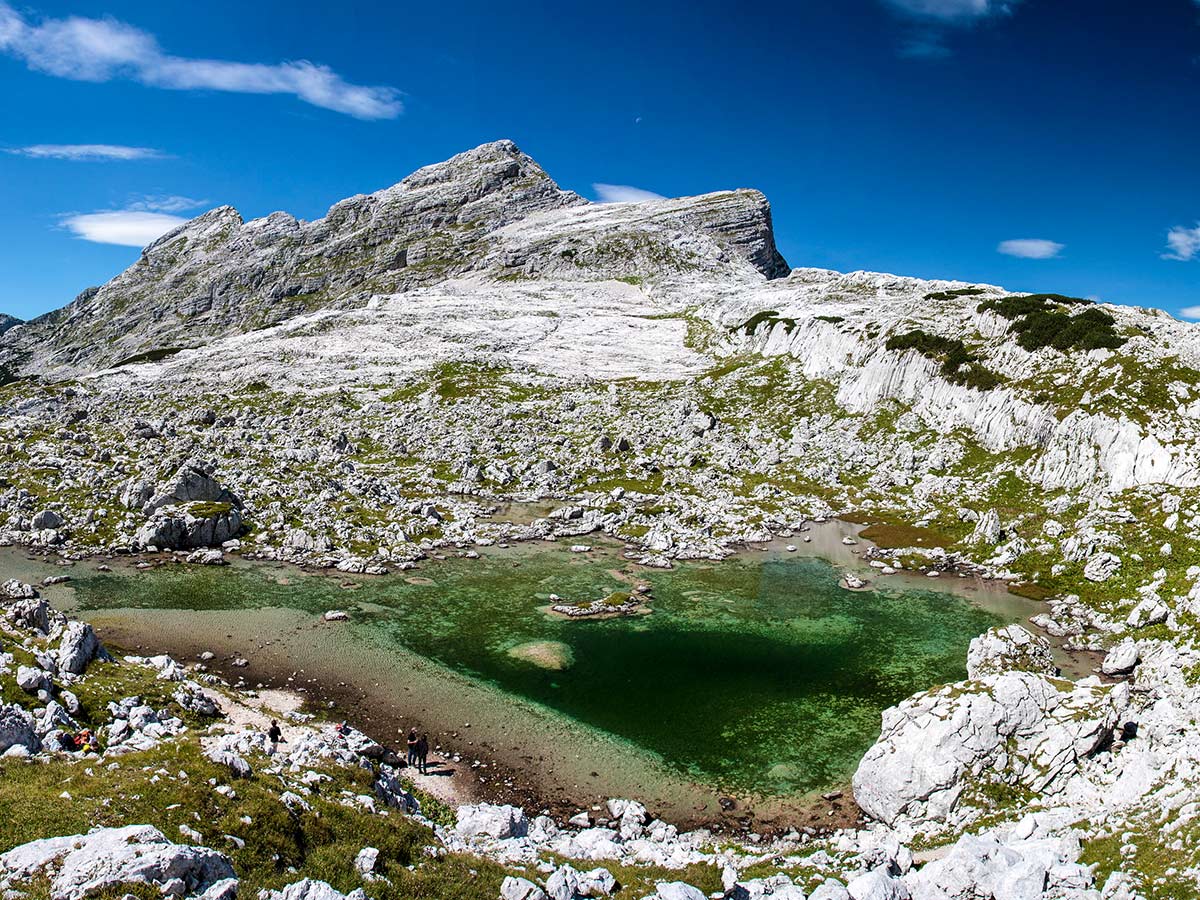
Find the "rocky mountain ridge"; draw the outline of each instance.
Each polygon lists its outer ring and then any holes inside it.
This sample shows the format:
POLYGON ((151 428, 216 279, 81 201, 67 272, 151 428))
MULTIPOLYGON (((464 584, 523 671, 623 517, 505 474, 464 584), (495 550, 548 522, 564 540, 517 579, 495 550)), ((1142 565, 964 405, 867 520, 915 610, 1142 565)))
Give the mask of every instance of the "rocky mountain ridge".
POLYGON ((549 274, 567 279, 621 273, 640 261, 664 270, 684 260, 690 266, 699 260, 729 269, 745 263, 772 277, 786 274, 788 268, 774 247, 769 208, 761 194, 747 190, 648 205, 632 223, 557 186, 538 165, 509 141, 497 141, 417 171, 389 189, 337 202, 321 220, 305 223, 282 211, 246 222, 233 207, 219 206, 149 244, 136 264, 104 286, 83 291, 70 305, 30 322, 0 346, 0 363, 15 373, 78 373, 130 360, 145 359, 227 335, 253 331, 320 308, 362 306, 371 295, 398 293, 477 270, 502 278, 549 274), (568 236, 575 232, 597 236, 585 253, 578 253, 568 236))

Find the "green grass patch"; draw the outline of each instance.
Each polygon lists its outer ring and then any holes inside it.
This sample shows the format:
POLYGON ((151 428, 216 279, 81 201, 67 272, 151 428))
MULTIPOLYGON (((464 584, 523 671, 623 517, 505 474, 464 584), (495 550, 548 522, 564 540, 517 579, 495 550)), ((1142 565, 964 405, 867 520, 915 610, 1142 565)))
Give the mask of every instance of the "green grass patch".
POLYGON ((860 537, 871 542, 884 549, 896 549, 910 547, 932 548, 937 547, 948 548, 954 546, 957 542, 954 538, 930 528, 901 524, 875 523, 870 525, 861 532, 860 537))
POLYGON ((1045 601, 1057 596, 1057 592, 1034 582, 1009 583, 1006 591, 1014 595, 1037 601, 1045 601))

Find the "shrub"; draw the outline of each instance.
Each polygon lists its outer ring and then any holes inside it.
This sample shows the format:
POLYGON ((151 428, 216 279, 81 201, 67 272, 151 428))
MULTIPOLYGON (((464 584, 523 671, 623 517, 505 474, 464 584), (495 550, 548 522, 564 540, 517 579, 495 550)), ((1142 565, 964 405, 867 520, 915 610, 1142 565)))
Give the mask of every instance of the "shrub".
POLYGON ((1073 315, 1066 307, 1091 304, 1088 300, 1056 294, 1033 294, 991 299, 978 305, 978 312, 992 311, 1012 321, 1009 331, 1016 335, 1018 345, 1031 352, 1046 347, 1051 347, 1065 353, 1072 350, 1115 349, 1123 345, 1127 339, 1117 334, 1115 321, 1111 315, 1093 306, 1073 315))
POLYGON ((951 300, 959 297, 979 295, 985 291, 981 288, 963 288, 936 292, 927 293, 924 299, 936 301, 951 300))
POLYGON ((940 361, 943 376, 953 383, 980 391, 990 390, 1003 383, 1003 378, 983 365, 981 357, 970 352, 961 340, 948 338, 917 329, 890 337, 885 349, 897 351, 915 350, 928 358, 940 361))

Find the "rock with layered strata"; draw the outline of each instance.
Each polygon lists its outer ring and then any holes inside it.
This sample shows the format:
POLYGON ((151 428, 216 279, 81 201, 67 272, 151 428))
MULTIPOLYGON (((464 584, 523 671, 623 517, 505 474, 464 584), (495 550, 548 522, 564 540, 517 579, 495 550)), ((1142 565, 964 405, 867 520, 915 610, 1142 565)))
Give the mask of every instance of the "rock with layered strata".
POLYGON ((854 797, 866 814, 889 825, 915 821, 944 822, 956 808, 970 778, 999 778, 1039 792, 1050 792, 1076 770, 1080 762, 1112 740, 1113 730, 1130 700, 1127 685, 1109 687, 1092 678, 1075 683, 1046 678, 1031 672, 1016 671, 951 685, 914 696, 884 712, 881 737, 860 762, 853 779, 854 797))

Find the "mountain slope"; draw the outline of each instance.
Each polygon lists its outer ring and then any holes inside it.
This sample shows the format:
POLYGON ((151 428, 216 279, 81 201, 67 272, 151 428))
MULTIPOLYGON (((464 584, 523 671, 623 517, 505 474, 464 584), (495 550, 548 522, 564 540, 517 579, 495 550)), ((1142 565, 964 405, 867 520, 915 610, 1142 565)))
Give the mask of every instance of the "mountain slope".
POLYGON ((651 205, 636 223, 612 224, 613 214, 556 185, 535 162, 509 141, 498 141, 419 170, 389 189, 343 200, 316 222, 302 222, 283 212, 247 222, 231 207, 219 207, 189 222, 148 246, 137 263, 102 287, 85 291, 67 307, 37 319, 0 346, 0 362, 15 372, 71 374, 202 344, 215 337, 252 331, 318 308, 363 306, 371 295, 401 292, 480 269, 508 278, 550 273, 569 278, 625 273, 636 264, 662 271, 708 266, 728 269, 747 264, 771 278, 786 274, 788 268, 774 247, 768 204, 758 192, 741 191, 651 205), (508 232, 506 226, 534 221, 538 224, 508 232))

